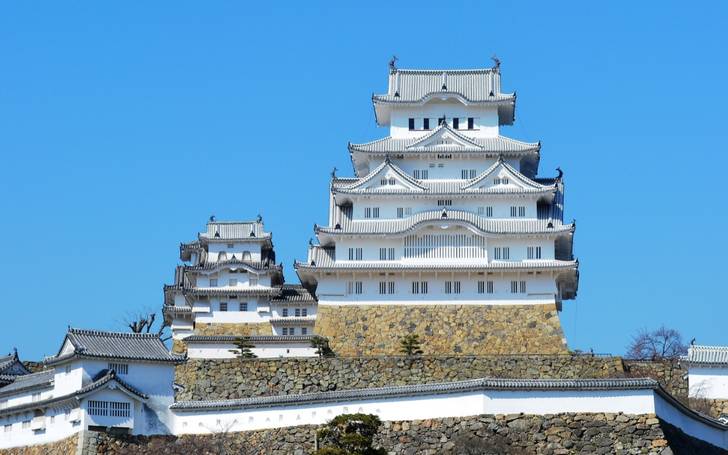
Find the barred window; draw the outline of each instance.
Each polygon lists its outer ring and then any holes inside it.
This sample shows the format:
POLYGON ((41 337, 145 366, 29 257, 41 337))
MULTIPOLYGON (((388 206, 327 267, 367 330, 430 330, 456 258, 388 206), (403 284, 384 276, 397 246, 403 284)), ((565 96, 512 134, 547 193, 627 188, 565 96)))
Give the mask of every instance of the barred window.
POLYGON ((492 281, 487 281, 486 284, 486 292, 489 294, 493 294, 494 292, 494 282, 492 281))
POLYGON ((461 282, 459 281, 454 281, 453 284, 453 292, 456 294, 460 294, 461 290, 461 282))
POLYGON ((130 403, 126 402, 120 402, 110 401, 109 404, 109 415, 112 417, 130 417, 131 414, 130 409, 130 403))
POLYGON ((379 211, 380 211, 379 207, 374 207, 372 211, 372 217, 375 218, 379 218, 379 211))
POLYGON ((308 315, 307 308, 302 308, 301 311, 301 315, 302 317, 306 317, 308 315))
POLYGON ((287 308, 283 308, 282 311, 282 317, 288 317, 289 315, 289 309, 287 308))
POLYGON ((289 332, 287 327, 283 327, 282 330, 282 335, 289 335, 289 332))
POLYGON ((219 305, 219 310, 222 312, 227 312, 228 310, 228 303, 226 302, 220 302, 219 305))
POLYGON ((355 259, 358 260, 362 260, 363 258, 363 249, 361 248, 356 248, 355 255, 355 259))
POLYGON ((30 425, 31 421, 29 420, 25 420, 27 421, 22 421, 21 427, 22 429, 26 429, 30 428, 30 425))
POLYGON ((423 180, 428 179, 429 171, 426 169, 422 170, 416 169, 413 172, 413 176, 415 179, 419 179, 423 180))
POLYGON ((387 290, 389 294, 394 294, 395 292, 395 283, 394 281, 390 281, 387 285, 387 290))
POLYGON ((509 247, 494 247, 494 259, 497 260, 506 260, 510 259, 510 256, 509 251, 510 253, 509 247))
POLYGON ((518 281, 511 281, 511 293, 516 294, 514 293, 518 293, 518 281))
POLYGON ((419 294, 420 292, 420 283, 417 281, 413 281, 412 284, 412 294, 419 294))
POLYGON ((533 247, 535 246, 531 246, 527 247, 527 259, 541 259, 541 247, 539 246, 533 247))
POLYGON ((122 375, 128 374, 128 369, 129 365, 128 364, 120 363, 110 363, 112 362, 108 363, 108 368, 109 370, 113 370, 118 374, 124 374, 122 375))
POLYGON ((352 294, 362 294, 363 290, 363 283, 360 281, 351 281, 347 283, 347 294, 351 295, 352 294))
POLYGON ((525 206, 519 206, 518 209, 518 216, 521 217, 525 217, 526 215, 526 210, 525 206))
POLYGON ((451 206, 452 204, 452 200, 438 200, 437 205, 440 206, 451 206))
POLYGON ((397 218, 403 218, 404 216, 404 208, 400 207, 399 206, 396 210, 397 218))
POLYGON ((210 287, 217 287, 218 285, 218 279, 214 278, 211 278, 210 281, 210 287))
POLYGON ((468 117, 467 120, 467 129, 469 130, 473 130, 474 128, 474 118, 472 117, 468 117))
POLYGON ((237 286, 238 282, 237 279, 229 279, 229 283, 228 285, 232 287, 235 286, 237 286))
POLYGON ((371 211, 372 211, 371 207, 365 207, 364 212, 364 217, 367 218, 371 218, 371 211))
POLYGON ((239 305, 239 311, 243 312, 244 311, 248 311, 248 303, 246 302, 240 302, 239 305))
POLYGON ((88 414, 98 416, 108 416, 108 401, 88 400, 88 414))
POLYGON ((301 335, 307 335, 308 333, 308 328, 306 327, 302 327, 301 330, 301 335))
POLYGON ((477 290, 478 294, 482 294, 485 293, 485 282, 483 281, 478 281, 477 286, 477 290))
POLYGON ((386 248, 380 248, 379 257, 380 260, 386 260, 386 248))
POLYGON ((300 308, 296 308, 294 312, 295 317, 299 317, 301 316, 301 312, 300 308))
POLYGON ((387 259, 390 260, 394 260, 395 258, 395 248, 388 248, 387 251, 387 259))
POLYGON ((12 424, 5 424, 4 427, 4 432, 7 433, 12 431, 12 424))
POLYGON ((493 208, 492 206, 488 206, 487 208, 486 206, 486 217, 493 217, 493 208))
POLYGON ((396 184, 396 180, 394 178, 390 177, 388 180, 389 185, 394 185, 396 184))
POLYGON ((519 286, 520 293, 526 293, 526 281, 520 281, 519 286))
POLYGON ((446 281, 445 284, 445 294, 451 294, 452 292, 452 282, 450 281, 446 281))

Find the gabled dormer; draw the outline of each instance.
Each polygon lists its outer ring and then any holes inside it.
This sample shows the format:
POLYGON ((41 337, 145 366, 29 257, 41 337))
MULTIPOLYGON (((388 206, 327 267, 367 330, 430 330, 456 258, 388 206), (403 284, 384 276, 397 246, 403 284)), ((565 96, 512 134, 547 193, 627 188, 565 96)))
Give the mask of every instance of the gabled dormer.
POLYGON ((541 191, 553 188, 553 186, 543 185, 526 177, 500 158, 496 163, 479 175, 472 179, 465 182, 461 189, 465 191, 469 190, 508 191, 541 191))
POLYGON ((447 121, 443 121, 435 130, 414 142, 406 147, 406 151, 413 151, 431 149, 441 149, 445 150, 462 149, 483 149, 483 146, 472 139, 453 129, 448 125, 447 121))
POLYGON ((390 161, 388 155, 383 162, 368 175, 355 183, 343 186, 332 185, 332 193, 363 193, 383 191, 390 192, 394 190, 407 191, 426 191, 426 187, 403 171, 403 170, 390 161))

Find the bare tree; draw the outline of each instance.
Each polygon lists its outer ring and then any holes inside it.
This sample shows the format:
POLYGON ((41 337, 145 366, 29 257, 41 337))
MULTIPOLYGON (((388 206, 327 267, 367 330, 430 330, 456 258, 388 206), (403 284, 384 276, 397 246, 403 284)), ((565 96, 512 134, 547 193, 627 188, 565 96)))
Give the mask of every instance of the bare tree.
POLYGON ((645 329, 640 330, 637 335, 633 336, 632 341, 627 350, 626 357, 641 360, 674 360, 682 356, 687 354, 687 345, 683 342, 681 334, 677 330, 666 328, 664 325, 653 331, 649 331, 645 329))
POLYGON ((156 333, 164 341, 171 339, 171 336, 167 330, 169 326, 162 316, 161 321, 157 328, 155 328, 155 324, 157 321, 157 314, 155 311, 148 309, 144 309, 137 312, 130 312, 123 318, 122 322, 124 326, 134 333, 156 333))

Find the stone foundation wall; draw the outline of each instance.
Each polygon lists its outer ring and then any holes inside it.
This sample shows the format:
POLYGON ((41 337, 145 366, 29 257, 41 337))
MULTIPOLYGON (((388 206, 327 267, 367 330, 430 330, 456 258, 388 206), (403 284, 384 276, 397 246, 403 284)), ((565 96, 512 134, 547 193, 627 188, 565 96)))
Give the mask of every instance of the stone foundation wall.
POLYGON ((598 378, 623 376, 621 358, 565 355, 561 356, 445 356, 410 358, 403 357, 295 358, 242 360, 238 359, 214 360, 190 359, 184 364, 176 366, 176 382, 185 388, 176 395, 178 400, 225 399, 253 396, 302 393, 361 388, 454 381, 486 377, 519 378, 598 378))
MULTIPOLYGON (((469 417, 412 421, 384 422, 375 439, 375 444, 392 454, 418 455, 461 454, 547 454, 551 455, 580 454, 684 454, 725 455, 726 452, 689 437, 675 428, 650 415, 598 414, 559 414, 544 416, 512 415, 485 415, 469 417)), ((164 437, 132 437, 116 438, 98 433, 89 438, 83 455, 108 454, 152 454, 191 453, 208 454, 231 453, 239 454, 304 455, 314 452, 316 426, 303 426, 271 430, 198 436, 164 437)))
POLYGON ((239 335, 243 336, 258 335, 272 335, 273 333, 271 323, 218 323, 212 324, 196 323, 194 331, 196 335, 239 335))
POLYGON ((630 377, 649 377, 654 379, 661 383, 666 390, 676 397, 681 398, 687 398, 688 392, 687 369, 683 368, 677 360, 668 360, 648 361, 624 359, 623 362, 626 375, 630 377))
POLYGON ((38 445, 8 449, 0 449, 0 455, 72 455, 77 453, 79 435, 77 434, 70 437, 50 444, 38 445))
POLYGON ((399 338, 407 334, 419 334, 425 354, 444 355, 531 354, 564 354, 568 353, 555 305, 397 305, 337 306, 319 305, 315 333, 328 337, 331 347, 338 356, 385 355, 400 354, 399 338))

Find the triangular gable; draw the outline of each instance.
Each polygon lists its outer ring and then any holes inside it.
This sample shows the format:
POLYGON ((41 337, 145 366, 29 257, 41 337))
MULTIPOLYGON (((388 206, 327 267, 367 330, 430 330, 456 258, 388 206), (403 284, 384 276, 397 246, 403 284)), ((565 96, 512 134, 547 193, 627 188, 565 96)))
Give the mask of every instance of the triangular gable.
POLYGON ((368 175, 355 184, 342 188, 348 190, 357 190, 361 191, 381 189, 396 189, 419 190, 425 191, 427 189, 415 179, 407 174, 401 168, 391 163, 387 156, 384 162, 377 167, 368 175), (386 179, 387 185, 381 184, 386 179))
POLYGON ((56 356, 59 357, 65 355, 74 353, 77 347, 73 343, 70 337, 66 335, 62 344, 56 356))
POLYGON ((447 149, 456 147, 465 148, 473 148, 482 149, 483 147, 464 135, 450 128, 448 124, 445 122, 436 128, 433 132, 418 140, 406 147, 408 150, 415 149, 426 148, 431 149, 440 147, 447 149))
POLYGON ((524 176, 514 168, 502 160, 498 161, 478 176, 468 181, 461 188, 462 190, 475 189, 484 189, 515 188, 537 190, 546 189, 550 186, 542 185, 524 176), (496 179, 500 179, 500 183, 496 183, 496 179), (503 183, 503 179, 507 179, 507 183, 503 183))

